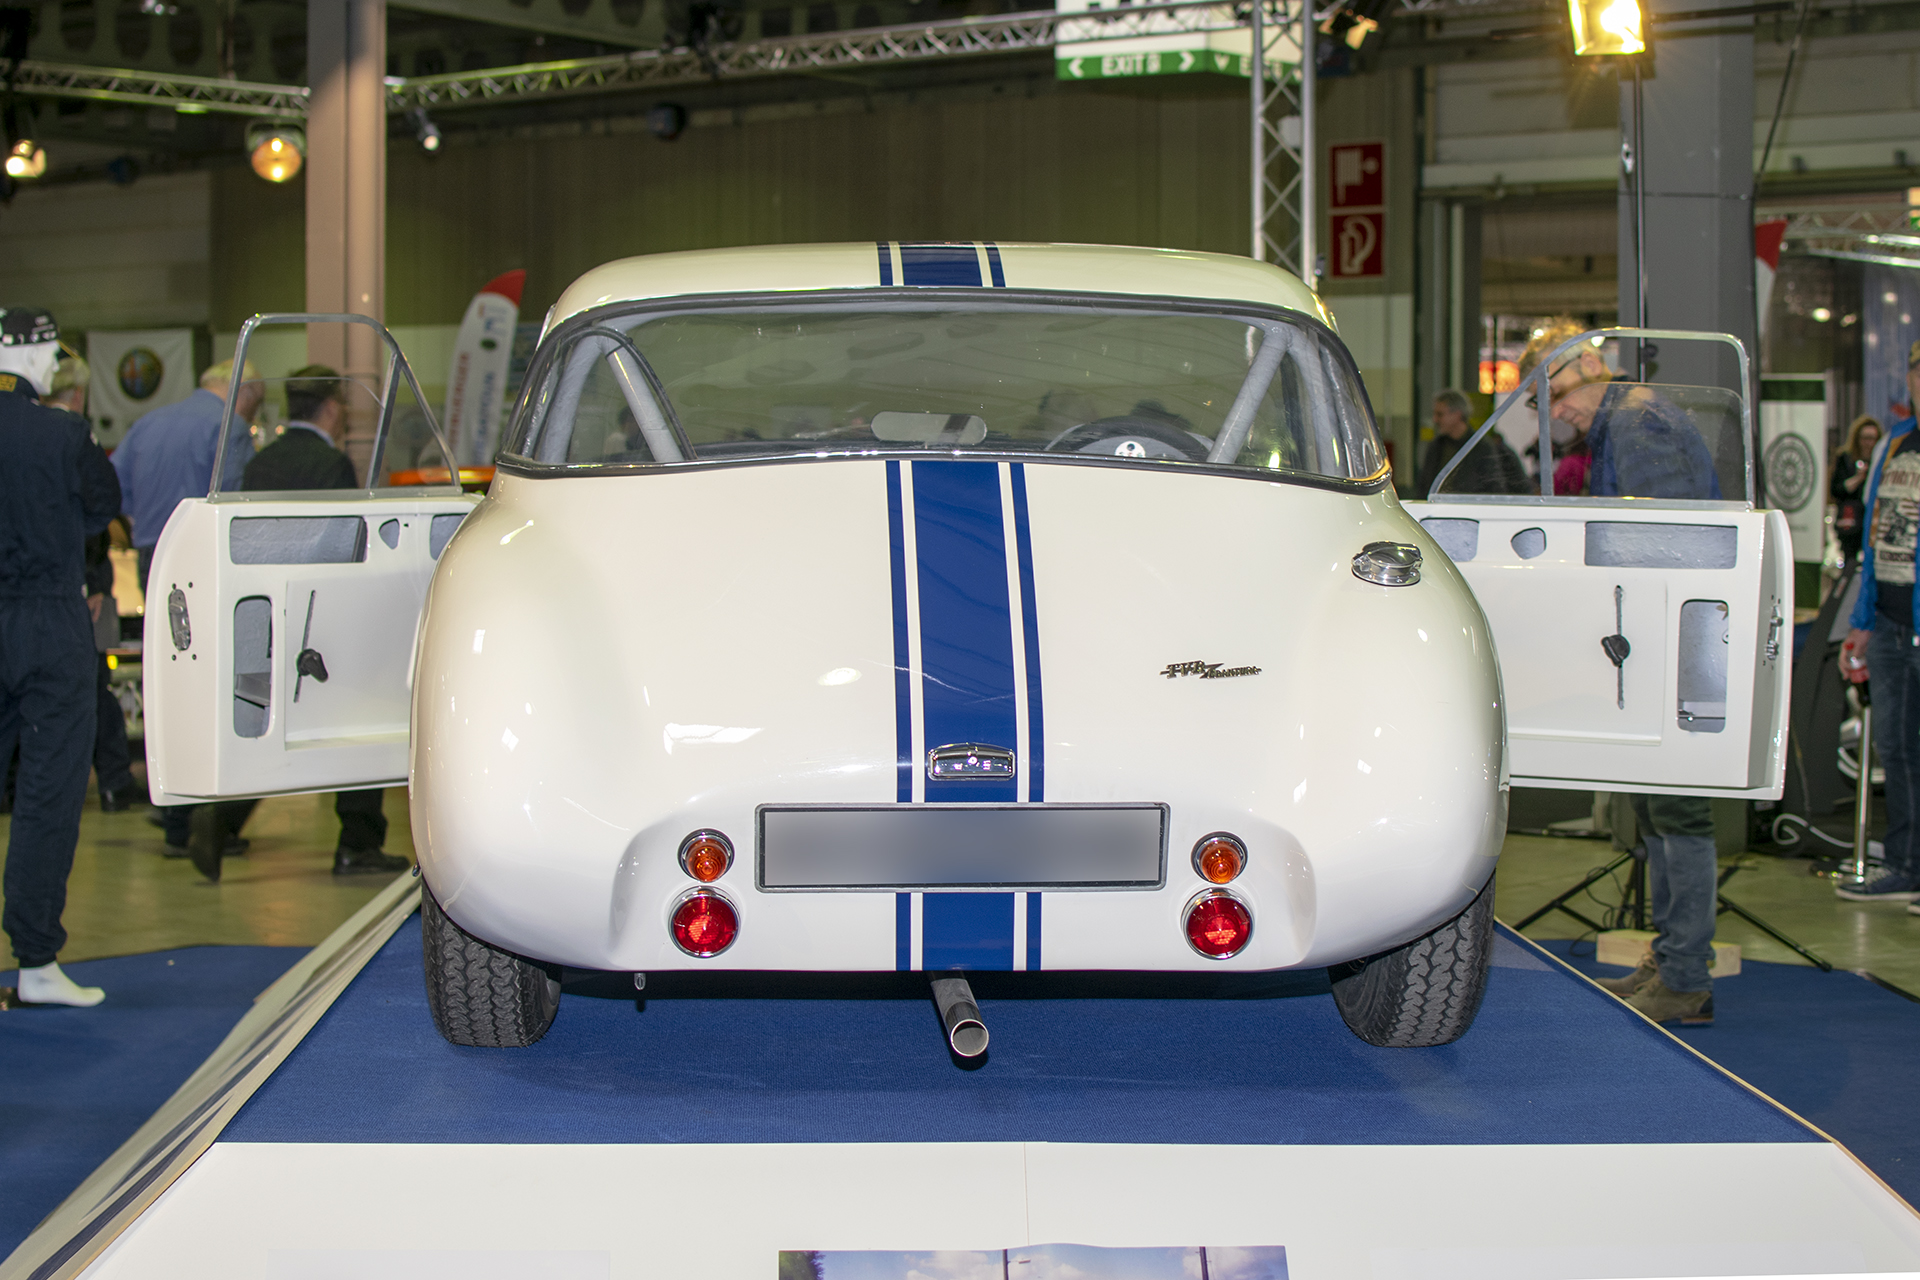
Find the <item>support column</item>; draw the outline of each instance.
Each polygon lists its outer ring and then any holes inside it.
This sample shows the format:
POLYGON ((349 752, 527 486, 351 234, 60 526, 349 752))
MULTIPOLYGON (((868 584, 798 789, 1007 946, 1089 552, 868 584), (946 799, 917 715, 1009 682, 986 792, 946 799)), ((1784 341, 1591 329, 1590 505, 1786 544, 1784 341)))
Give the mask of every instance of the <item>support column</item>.
MULTIPOLYGON (((1619 200, 1619 289, 1621 324, 1633 324, 1642 276, 1635 263, 1636 228, 1645 226, 1645 315, 1648 326, 1729 332, 1747 343, 1757 371, 1751 205, 1754 115, 1752 18, 1735 18, 1662 25, 1641 72, 1641 138, 1635 163, 1644 188, 1644 218, 1635 206, 1633 184, 1623 175, 1619 200)), ((1665 383, 1734 386, 1736 364, 1730 352, 1710 354, 1702 343, 1662 347, 1648 378, 1665 383)), ((1632 143, 1635 92, 1631 65, 1620 65, 1622 138, 1632 143)), ((1739 0, 1708 6, 1697 0, 1654 0, 1649 11, 1689 11, 1740 4, 1739 0)))
MULTIPOLYGON (((306 297, 309 312, 356 312, 384 322, 384 265, 386 141, 386 0, 308 0, 308 61, 311 90, 306 165, 306 297)), ((311 326, 308 335, 308 360, 328 364, 372 388, 378 388, 385 359, 377 335, 362 326, 311 326)), ((369 411, 349 413, 348 452, 364 476, 374 425, 369 411)), ((369 403, 356 397, 356 409, 369 403)))

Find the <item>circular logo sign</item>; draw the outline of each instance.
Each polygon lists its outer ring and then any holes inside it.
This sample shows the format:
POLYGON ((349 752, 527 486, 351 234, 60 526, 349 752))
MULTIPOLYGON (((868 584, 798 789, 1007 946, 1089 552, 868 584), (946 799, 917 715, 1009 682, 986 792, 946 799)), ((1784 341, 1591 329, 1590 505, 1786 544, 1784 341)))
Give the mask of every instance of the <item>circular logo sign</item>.
POLYGON ((153 351, 144 347, 136 347, 126 351, 117 365, 117 377, 120 388, 129 398, 137 401, 149 398, 159 389, 164 375, 164 364, 153 351))
POLYGON ((1804 438, 1796 434, 1785 434, 1776 438, 1764 453, 1767 495, 1780 510, 1796 512, 1804 508, 1812 498, 1817 470, 1817 462, 1811 447, 1804 438))

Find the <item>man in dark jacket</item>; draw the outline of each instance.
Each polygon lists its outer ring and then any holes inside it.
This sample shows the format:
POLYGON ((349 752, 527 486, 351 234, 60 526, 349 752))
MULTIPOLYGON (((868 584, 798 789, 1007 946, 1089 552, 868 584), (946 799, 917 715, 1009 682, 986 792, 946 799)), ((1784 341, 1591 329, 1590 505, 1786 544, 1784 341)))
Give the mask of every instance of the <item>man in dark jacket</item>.
MULTIPOLYGON (((243 489, 274 491, 357 488, 354 464, 340 448, 347 434, 346 382, 333 368, 312 364, 293 373, 285 385, 289 420, 280 438, 256 454, 244 470, 243 489)), ((342 827, 333 867, 334 875, 396 872, 409 868, 409 860, 382 852, 388 823, 382 810, 383 789, 337 792, 334 805, 342 827)), ((218 879, 218 859, 210 859, 214 878, 218 879)), ((214 830, 208 829, 204 841, 210 848, 214 830)), ((195 844, 202 844, 201 833, 196 827, 195 844)))
POLYGON ((242 489, 272 491, 358 488, 352 461, 341 450, 347 431, 345 381, 330 367, 310 364, 291 375, 285 385, 289 419, 278 439, 255 455, 245 466, 242 489))
POLYGON ((61 923, 94 743, 96 704, 93 629, 84 594, 84 542, 120 512, 118 477, 83 419, 38 402, 51 383, 58 354, 56 323, 45 311, 15 308, 0 312, 0 494, 0 755, 19 742, 20 761, 4 876, 4 927, 19 963, 18 992, 24 1002, 87 1007, 104 999, 101 989, 78 986, 60 970, 55 958, 67 939, 61 923))
MULTIPOLYGON (((1523 494, 1533 492, 1533 486, 1521 461, 1497 430, 1488 432, 1447 480, 1445 492, 1457 494, 1523 494)), ((1448 389, 1437 394, 1433 407, 1434 436, 1423 455, 1416 472, 1416 495, 1423 499, 1430 497, 1436 480, 1474 431, 1469 417, 1471 406, 1463 391, 1448 389)))

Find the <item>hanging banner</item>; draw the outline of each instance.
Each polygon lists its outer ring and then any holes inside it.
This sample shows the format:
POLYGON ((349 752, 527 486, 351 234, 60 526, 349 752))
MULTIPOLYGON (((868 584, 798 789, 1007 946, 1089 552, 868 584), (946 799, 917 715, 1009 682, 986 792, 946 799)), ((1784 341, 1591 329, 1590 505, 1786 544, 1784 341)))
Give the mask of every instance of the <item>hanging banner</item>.
POLYGON ((1787 218, 1756 223, 1754 232, 1755 250, 1755 278, 1758 327, 1760 340, 1764 344, 1769 326, 1770 302, 1780 260, 1784 234, 1788 224, 1787 218))
POLYGON ((443 426, 459 466, 482 466, 491 464, 498 445, 500 421, 505 408, 505 389, 512 358, 519 304, 525 280, 524 269, 506 272, 488 283, 470 302, 457 335, 447 381, 443 426))
POLYGON ((129 331, 88 331, 85 356, 91 370, 86 411, 104 448, 115 448, 135 420, 151 410, 183 400, 197 389, 197 372, 193 364, 193 337, 191 329, 129 331))
MULTIPOLYGON (((1206 73, 1245 76, 1251 75, 1251 33, 1233 6, 1135 12, 1131 5, 1098 0, 1059 0, 1055 50, 1057 80, 1081 80, 1206 73)), ((1298 33, 1293 25, 1273 24, 1265 27, 1269 75, 1291 77, 1298 62, 1298 33)))
POLYGON ((1762 504, 1784 511, 1796 562, 1820 562, 1824 556, 1828 499, 1827 439, 1831 396, 1830 374, 1770 374, 1762 377, 1759 422, 1762 468, 1765 487, 1762 504))

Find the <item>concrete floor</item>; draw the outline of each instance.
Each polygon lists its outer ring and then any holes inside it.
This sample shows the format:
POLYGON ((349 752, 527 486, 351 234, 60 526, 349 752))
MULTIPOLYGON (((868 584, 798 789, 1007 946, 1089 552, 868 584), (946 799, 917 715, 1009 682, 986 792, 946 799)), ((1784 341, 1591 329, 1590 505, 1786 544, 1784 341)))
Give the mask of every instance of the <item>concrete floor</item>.
MULTIPOLYGON (((1830 881, 1810 874, 1811 863, 1803 859, 1748 853, 1721 860, 1722 869, 1737 862, 1739 868, 1722 893, 1839 968, 1866 970, 1904 990, 1920 995, 1920 917, 1910 916, 1901 904, 1858 904, 1835 898, 1830 881)), ((1609 841, 1511 834, 1506 841, 1496 884, 1496 914, 1504 921, 1516 922, 1616 857, 1609 841)), ((1729 913, 1720 914, 1715 940, 1739 944, 1743 959, 1804 964, 1803 958, 1750 924, 1729 913)), ((1602 920, 1605 907, 1620 903, 1626 868, 1615 879, 1594 885, 1594 896, 1570 903, 1585 915, 1602 920)), ((1526 929, 1527 936, 1538 939, 1578 937, 1589 932, 1577 921, 1557 911, 1526 929)))
MULTIPOLYGON (((253 845, 246 857, 226 860, 221 885, 207 884, 186 861, 162 858, 163 839, 144 808, 103 815, 90 795, 70 885, 65 921, 71 940, 62 958, 76 960, 203 944, 313 945, 387 884, 385 876, 336 880, 329 871, 338 828, 328 795, 263 800, 244 830, 253 845)), ((1897 905, 1852 904, 1834 898, 1829 881, 1813 876, 1804 860, 1749 853, 1738 858, 1741 869, 1726 888, 1727 895, 1842 968, 1864 969, 1920 995, 1920 920, 1897 905)), ((1608 841, 1516 835, 1508 837, 1497 881, 1496 912, 1503 920, 1517 921, 1613 857, 1608 841)), ((1746 922, 1723 913, 1718 938, 1740 944, 1745 958, 1803 964, 1799 957, 1746 922)), ((395 787, 386 794, 390 853, 412 854, 405 791, 395 787)), ((1585 931, 1577 920, 1555 913, 1527 929, 1534 938, 1574 937, 1585 931)), ((1620 897, 1619 884, 1602 882, 1579 908, 1594 918, 1620 897)), ((8 822, 0 816, 0 840, 8 822)))
MULTIPOLYGON (((154 811, 146 806, 104 815, 90 792, 83 819, 64 919, 70 940, 60 959, 79 960, 206 944, 315 945, 392 880, 389 876, 334 877, 330 871, 339 829, 330 794, 264 799, 243 829, 252 846, 246 856, 225 860, 220 885, 209 883, 184 859, 163 858, 164 837, 146 818, 154 811)), ((389 819, 388 853, 412 855, 405 791, 397 787, 386 792, 385 811, 389 819)), ((9 819, 0 816, 0 840, 9 831, 9 819)), ((0 968, 13 963, 9 956, 0 958, 0 968)))

